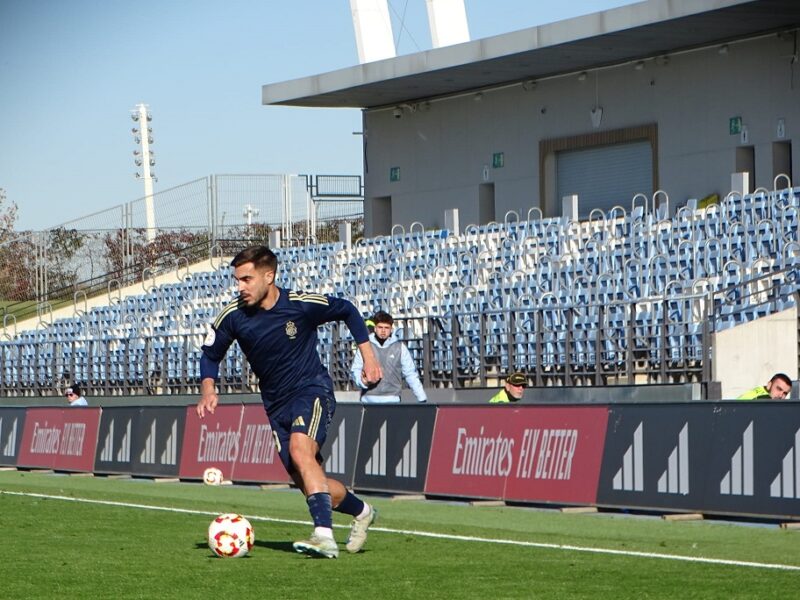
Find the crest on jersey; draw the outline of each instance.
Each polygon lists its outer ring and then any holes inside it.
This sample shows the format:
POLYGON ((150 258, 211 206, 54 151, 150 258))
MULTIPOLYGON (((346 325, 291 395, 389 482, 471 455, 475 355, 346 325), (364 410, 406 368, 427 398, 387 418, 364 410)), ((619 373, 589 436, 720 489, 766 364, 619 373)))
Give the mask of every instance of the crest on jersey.
POLYGON ((297 328, 293 321, 288 321, 285 328, 286 334, 290 339, 294 339, 298 332, 297 328))
POLYGON ((207 324, 207 332, 203 342, 203 346, 209 346, 209 347, 213 345, 215 340, 215 332, 211 324, 207 324))

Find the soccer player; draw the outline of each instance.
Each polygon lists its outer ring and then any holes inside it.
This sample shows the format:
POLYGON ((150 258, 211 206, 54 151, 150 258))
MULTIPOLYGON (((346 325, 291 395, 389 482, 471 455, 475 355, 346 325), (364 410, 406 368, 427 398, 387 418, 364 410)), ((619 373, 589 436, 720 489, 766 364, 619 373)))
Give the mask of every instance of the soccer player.
POLYGON ((195 410, 202 420, 207 412, 213 414, 218 402, 216 387, 219 365, 233 341, 237 341, 258 379, 262 398, 275 438, 276 446, 284 467, 305 496, 315 529, 309 539, 293 543, 295 550, 309 555, 336 558, 339 552, 332 530, 332 509, 354 517, 346 547, 351 554, 360 551, 366 540, 368 527, 375 521, 376 510, 347 490, 343 484, 327 477, 323 469, 320 451, 335 409, 335 400, 332 381, 317 352, 317 326, 330 321, 344 321, 355 339, 364 362, 364 380, 378 382, 382 376, 381 368, 373 352, 364 321, 354 306, 346 300, 326 295, 290 291, 276 286, 275 281, 278 264, 277 256, 265 246, 252 246, 240 252, 231 262, 238 285, 239 298, 225 307, 217 317, 204 340, 200 364, 201 376, 201 397, 195 410))

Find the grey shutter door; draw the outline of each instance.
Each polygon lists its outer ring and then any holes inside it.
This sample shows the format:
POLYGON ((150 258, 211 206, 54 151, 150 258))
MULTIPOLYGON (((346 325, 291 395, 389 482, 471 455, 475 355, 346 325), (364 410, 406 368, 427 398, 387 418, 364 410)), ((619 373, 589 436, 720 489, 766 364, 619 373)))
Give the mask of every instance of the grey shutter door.
MULTIPOLYGON (((557 152, 557 201, 559 206, 563 196, 575 194, 579 195, 579 213, 582 218, 586 218, 593 209, 599 208, 606 212, 615 205, 622 205, 626 211, 630 211, 632 197, 638 193, 645 193, 649 199, 652 195, 652 150, 648 141, 593 147, 594 148, 557 152)), ((642 204, 637 199, 637 206, 642 204)))

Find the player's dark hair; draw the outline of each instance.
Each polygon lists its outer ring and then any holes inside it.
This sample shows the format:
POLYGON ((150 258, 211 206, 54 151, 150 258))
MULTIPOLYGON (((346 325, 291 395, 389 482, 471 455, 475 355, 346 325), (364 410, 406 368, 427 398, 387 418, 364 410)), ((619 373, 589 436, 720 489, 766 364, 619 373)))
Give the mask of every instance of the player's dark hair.
POLYGON ((786 385, 791 386, 792 386, 792 382, 788 375, 784 373, 777 373, 771 378, 770 382, 777 380, 779 380, 783 381, 786 385))
POLYGON ((234 268, 247 263, 252 263, 257 269, 265 268, 266 270, 277 271, 278 261, 277 257, 267 246, 251 246, 239 252, 230 263, 234 268))
POLYGON ((388 313, 384 311, 377 311, 371 319, 375 325, 383 323, 386 324, 393 325, 393 317, 388 313))

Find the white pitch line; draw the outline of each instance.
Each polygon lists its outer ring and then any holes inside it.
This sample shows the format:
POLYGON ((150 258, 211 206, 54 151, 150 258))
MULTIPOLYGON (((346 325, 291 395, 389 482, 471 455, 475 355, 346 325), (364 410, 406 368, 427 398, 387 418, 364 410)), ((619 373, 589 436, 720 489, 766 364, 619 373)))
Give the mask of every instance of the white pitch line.
MULTIPOLYGON (((659 553, 610 549, 514 540, 450 534, 411 530, 394 529, 372 526, 371 531, 459 541, 498 544, 545 549, 658 559, 765 569, 791 571, 800 571, 800 566, 782 564, 687 556, 659 553)), ((216 516, 219 512, 102 500, 0 490, 0 494, 101 505, 199 515, 216 516)), ((308 525, 309 521, 268 517, 255 515, 243 515, 250 520, 287 524, 308 525)), ((344 525, 333 525, 339 528, 350 528, 344 525)))

